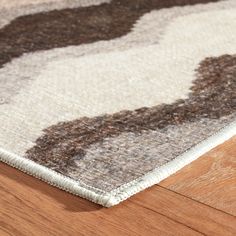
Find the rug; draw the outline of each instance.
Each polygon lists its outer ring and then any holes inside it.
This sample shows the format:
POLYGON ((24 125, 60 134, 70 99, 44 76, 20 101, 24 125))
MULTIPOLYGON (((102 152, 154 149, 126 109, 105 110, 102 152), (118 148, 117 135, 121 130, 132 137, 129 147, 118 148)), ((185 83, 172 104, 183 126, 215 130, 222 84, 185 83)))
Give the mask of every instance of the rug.
POLYGON ((115 205, 150 186, 154 185, 177 171, 214 147, 236 134, 236 0, 230 0, 28 0, 0 1, 0 160, 54 186, 107 207, 115 205))

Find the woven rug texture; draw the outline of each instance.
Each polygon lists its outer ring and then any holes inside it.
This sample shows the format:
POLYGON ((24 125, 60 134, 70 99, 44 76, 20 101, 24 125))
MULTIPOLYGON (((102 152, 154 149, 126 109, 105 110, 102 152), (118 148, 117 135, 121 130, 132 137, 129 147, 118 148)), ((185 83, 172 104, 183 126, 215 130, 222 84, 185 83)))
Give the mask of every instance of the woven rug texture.
POLYGON ((61 189, 108 207, 118 203, 171 175, 217 145, 236 134, 236 0, 230 0, 10 0, 0 0, 0 160, 61 189))

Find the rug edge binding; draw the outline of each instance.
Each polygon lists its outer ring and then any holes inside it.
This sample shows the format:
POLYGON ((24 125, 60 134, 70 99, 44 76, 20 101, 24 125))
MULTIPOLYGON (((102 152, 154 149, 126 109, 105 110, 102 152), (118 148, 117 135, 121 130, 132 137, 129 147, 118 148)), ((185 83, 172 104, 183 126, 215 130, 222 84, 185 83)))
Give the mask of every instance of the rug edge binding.
POLYGON ((163 166, 154 170, 135 180, 125 184, 109 193, 104 193, 100 190, 101 194, 95 192, 97 189, 86 185, 80 186, 80 182, 67 177, 48 168, 40 165, 30 160, 9 152, 0 147, 0 161, 1 161, 7 164, 49 184, 65 191, 89 200, 106 207, 114 206, 135 194, 145 189, 158 183, 176 172, 220 144, 226 141, 235 135, 236 135, 236 121, 234 121, 218 132, 214 135, 209 137, 183 154, 177 157, 163 166))

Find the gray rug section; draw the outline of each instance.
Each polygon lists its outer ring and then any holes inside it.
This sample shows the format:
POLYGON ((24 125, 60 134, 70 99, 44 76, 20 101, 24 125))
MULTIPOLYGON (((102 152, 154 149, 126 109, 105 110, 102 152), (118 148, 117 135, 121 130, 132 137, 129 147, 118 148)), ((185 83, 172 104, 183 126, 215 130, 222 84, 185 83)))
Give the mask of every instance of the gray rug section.
POLYGON ((188 150, 208 137, 213 135, 231 122, 236 118, 236 113, 227 117, 223 117, 219 120, 213 119, 204 119, 191 123, 187 123, 177 126, 169 126, 163 129, 154 131, 147 131, 140 134, 128 133, 123 133, 119 136, 114 138, 107 138, 101 143, 93 145, 87 150, 87 154, 82 157, 76 155, 68 168, 67 175, 75 180, 81 180, 86 184, 102 190, 108 192, 117 188, 122 185, 138 178, 157 167, 160 167, 188 150), (75 169, 72 167, 74 166, 78 167, 75 169))

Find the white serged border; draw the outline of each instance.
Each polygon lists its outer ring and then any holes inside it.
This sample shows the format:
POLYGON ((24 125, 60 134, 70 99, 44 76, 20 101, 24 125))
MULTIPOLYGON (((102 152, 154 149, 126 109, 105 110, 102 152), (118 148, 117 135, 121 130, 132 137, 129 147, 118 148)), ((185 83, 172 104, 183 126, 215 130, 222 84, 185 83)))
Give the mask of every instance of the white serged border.
POLYGON ((120 187, 108 193, 81 183, 54 171, 48 168, 38 164, 30 160, 11 153, 1 148, 0 149, 0 161, 1 161, 26 173, 44 181, 50 184, 73 194, 79 196, 106 207, 111 207, 123 201, 133 195, 153 185, 158 183, 172 174, 176 172, 188 164, 195 160, 208 151, 232 137, 236 134, 236 120, 230 124, 216 133, 216 134, 206 139, 183 154, 177 157, 173 160, 164 165, 149 172, 140 178, 123 185, 120 187))

